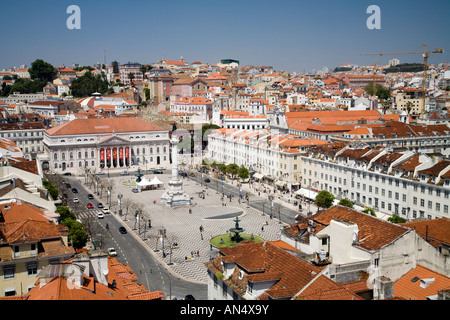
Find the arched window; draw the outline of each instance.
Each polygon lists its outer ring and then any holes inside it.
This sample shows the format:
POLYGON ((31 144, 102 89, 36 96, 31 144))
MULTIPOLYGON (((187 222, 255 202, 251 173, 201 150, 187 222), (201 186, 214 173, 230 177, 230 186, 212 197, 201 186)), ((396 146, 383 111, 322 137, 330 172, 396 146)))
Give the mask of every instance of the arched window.
POLYGON ((65 153, 62 153, 62 160, 65 160, 65 153))
POLYGON ((56 152, 55 154, 54 152, 54 160, 56 161, 58 157, 56 152))
POLYGON ((91 151, 91 157, 94 158, 94 151, 91 151))
POLYGON ((81 152, 78 152, 78 158, 81 159, 81 152))
POLYGON ((150 154, 153 154, 153 148, 151 146, 150 150, 150 154))
POLYGON ((73 158, 73 152, 70 152, 69 155, 71 161, 73 158))
POLYGON ((85 151, 85 158, 88 158, 88 153, 89 152, 85 151))

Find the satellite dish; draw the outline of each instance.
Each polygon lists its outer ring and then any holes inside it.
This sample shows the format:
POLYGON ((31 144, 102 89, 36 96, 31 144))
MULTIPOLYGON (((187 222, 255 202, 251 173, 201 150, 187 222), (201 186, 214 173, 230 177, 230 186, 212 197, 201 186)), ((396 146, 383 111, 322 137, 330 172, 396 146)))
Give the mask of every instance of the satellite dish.
POLYGON ((358 232, 356 231, 354 231, 352 235, 352 239, 353 243, 356 243, 358 240, 358 232))

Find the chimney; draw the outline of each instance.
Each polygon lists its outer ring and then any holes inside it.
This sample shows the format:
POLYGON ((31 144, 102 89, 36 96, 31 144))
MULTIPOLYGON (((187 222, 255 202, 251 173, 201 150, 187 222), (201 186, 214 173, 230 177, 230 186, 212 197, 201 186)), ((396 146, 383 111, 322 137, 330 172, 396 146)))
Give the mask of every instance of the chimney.
POLYGON ((373 296, 374 300, 382 300, 386 299, 391 298, 394 296, 394 291, 393 284, 394 284, 392 280, 386 277, 382 276, 375 278, 375 281, 373 291, 373 296))

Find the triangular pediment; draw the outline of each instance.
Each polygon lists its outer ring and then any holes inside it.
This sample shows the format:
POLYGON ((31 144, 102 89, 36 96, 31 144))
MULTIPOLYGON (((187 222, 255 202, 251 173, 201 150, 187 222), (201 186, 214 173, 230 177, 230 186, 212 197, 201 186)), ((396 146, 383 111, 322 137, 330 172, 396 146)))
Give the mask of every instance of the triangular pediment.
POLYGON ((98 142, 98 146, 107 146, 114 145, 129 144, 131 143, 127 140, 122 138, 115 135, 111 135, 102 139, 98 142))

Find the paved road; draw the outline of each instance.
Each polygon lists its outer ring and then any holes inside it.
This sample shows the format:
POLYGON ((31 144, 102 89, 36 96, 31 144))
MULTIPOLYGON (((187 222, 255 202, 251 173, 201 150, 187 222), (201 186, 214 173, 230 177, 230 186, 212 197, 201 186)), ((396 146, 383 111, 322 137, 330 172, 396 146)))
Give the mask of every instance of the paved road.
POLYGON ((118 253, 117 257, 118 261, 129 265, 139 278, 138 282, 144 284, 149 291, 162 290, 165 294, 165 299, 170 299, 176 297, 183 297, 189 294, 193 294, 196 299, 203 300, 207 299, 207 289, 206 284, 202 283, 194 282, 181 278, 173 274, 167 267, 166 263, 160 260, 152 253, 150 248, 139 237, 135 235, 136 231, 116 215, 112 214, 108 214, 102 219, 97 218, 97 213, 102 210, 96 207, 99 202, 106 203, 95 194, 93 200, 88 199, 88 194, 92 192, 81 183, 85 180, 74 177, 65 177, 65 180, 78 189, 78 194, 73 194, 70 189, 65 191, 69 197, 68 206, 76 213, 77 217, 84 223, 88 223, 92 231, 94 238, 100 240, 102 248, 114 247, 118 253), (120 226, 124 226, 128 230, 128 234, 121 234, 118 230, 120 226), (95 209, 88 209, 86 205, 89 202, 94 205, 95 209), (73 201, 74 196, 78 198, 80 202, 75 204, 73 201), (109 224, 109 230, 106 229, 106 224, 109 224))

